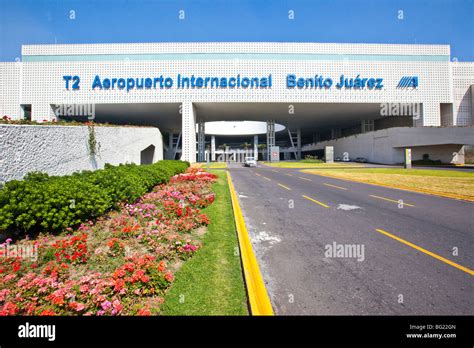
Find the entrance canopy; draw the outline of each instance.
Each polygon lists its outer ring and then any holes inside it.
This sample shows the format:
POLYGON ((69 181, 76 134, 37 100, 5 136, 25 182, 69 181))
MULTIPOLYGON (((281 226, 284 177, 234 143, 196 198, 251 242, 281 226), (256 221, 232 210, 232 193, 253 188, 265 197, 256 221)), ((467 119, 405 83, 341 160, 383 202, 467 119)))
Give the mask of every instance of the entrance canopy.
MULTIPOLYGON (((196 114, 199 119, 205 122, 220 121, 261 121, 274 120, 276 124, 280 124, 292 130, 300 128, 303 135, 310 135, 316 132, 328 131, 332 128, 347 128, 360 125, 362 120, 373 120, 381 118, 381 104, 377 103, 250 103, 194 103, 196 114)), ((157 126, 164 132, 172 131, 177 133, 181 131, 182 124, 180 110, 181 103, 139 103, 127 104, 96 104, 96 122, 104 122, 120 124, 147 125, 157 126)))

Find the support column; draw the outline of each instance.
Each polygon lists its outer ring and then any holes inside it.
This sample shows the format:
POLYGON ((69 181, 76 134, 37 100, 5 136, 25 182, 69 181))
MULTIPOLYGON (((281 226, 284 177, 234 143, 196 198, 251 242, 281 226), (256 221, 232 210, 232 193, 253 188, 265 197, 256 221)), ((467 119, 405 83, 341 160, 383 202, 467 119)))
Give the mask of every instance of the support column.
POLYGON ((199 118, 198 123, 198 162, 204 162, 205 160, 205 124, 203 120, 199 118))
POLYGON ((215 141, 215 135, 212 135, 211 138, 211 161, 216 161, 216 155, 215 150, 216 152, 215 141))
POLYGON ((258 160, 258 135, 254 135, 254 139, 253 143, 254 147, 254 156, 257 162, 258 160))
POLYGON ((297 160, 301 160, 301 149, 302 145, 301 144, 301 129, 298 128, 297 131, 297 160))
POLYGON ((168 148, 166 158, 169 159, 173 159, 174 150, 173 143, 173 135, 172 131, 169 132, 168 141, 168 148))
POLYGON ((181 159, 185 161, 189 161, 191 163, 196 163, 196 114, 194 106, 192 102, 187 101, 182 103, 182 107, 181 111, 182 117, 182 154, 181 159))
POLYGON ((268 120, 267 123, 267 136, 266 134, 267 142, 267 156, 266 160, 269 161, 271 160, 271 148, 276 145, 275 144, 275 124, 273 120, 268 120))

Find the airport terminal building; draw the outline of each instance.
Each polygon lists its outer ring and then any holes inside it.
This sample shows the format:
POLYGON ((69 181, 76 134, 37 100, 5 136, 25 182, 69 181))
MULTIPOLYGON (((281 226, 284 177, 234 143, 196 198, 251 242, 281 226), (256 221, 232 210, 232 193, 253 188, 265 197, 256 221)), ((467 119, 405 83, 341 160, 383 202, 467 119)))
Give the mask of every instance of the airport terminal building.
POLYGON ((94 122, 149 125, 158 127, 163 136, 164 157, 196 161, 215 160, 221 145, 238 148, 240 143, 250 143, 253 149, 278 147, 282 159, 300 158, 306 154, 318 154, 326 146, 334 146, 335 156, 364 157, 374 163, 402 163, 404 148, 412 148, 414 160, 426 154, 443 162, 463 163, 465 145, 474 145, 474 62, 452 62, 449 45, 348 44, 310 43, 224 43, 153 43, 38 45, 23 45, 21 61, 0 63, 0 117, 5 115, 13 119, 31 119, 39 122, 78 117, 77 108, 70 114, 71 106, 92 106, 94 122), (217 121, 233 121, 234 125, 242 121, 265 122, 264 130, 250 134, 237 134, 210 125, 217 121))

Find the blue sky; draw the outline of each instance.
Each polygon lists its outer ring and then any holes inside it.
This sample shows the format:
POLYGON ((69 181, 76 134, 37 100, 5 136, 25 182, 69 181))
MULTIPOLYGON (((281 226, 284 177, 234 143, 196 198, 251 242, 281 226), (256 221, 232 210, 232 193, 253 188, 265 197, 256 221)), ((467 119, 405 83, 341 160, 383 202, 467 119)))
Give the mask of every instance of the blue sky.
POLYGON ((240 41, 329 42, 443 44, 451 44, 451 55, 461 61, 474 61, 474 0, 303 0, 297 1, 243 0, 239 1, 183 0, 167 1, 153 0, 0 0, 0 61, 12 61, 21 56, 21 44, 131 42, 149 42, 240 41), (294 10, 295 20, 288 19, 288 10, 294 10), (180 9, 185 11, 185 20, 178 19, 180 9), (70 11, 75 11, 75 19, 70 19, 70 11), (399 19, 399 10, 403 11, 403 19, 399 19))

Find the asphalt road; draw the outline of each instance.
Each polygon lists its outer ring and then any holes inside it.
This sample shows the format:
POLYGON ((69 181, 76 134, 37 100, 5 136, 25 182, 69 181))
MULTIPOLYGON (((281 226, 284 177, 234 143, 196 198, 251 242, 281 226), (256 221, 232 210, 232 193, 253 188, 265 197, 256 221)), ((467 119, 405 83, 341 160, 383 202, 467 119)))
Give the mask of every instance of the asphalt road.
POLYGON ((230 170, 257 258, 276 314, 357 315, 474 315, 474 288, 472 271, 474 267, 474 203, 380 187, 302 173, 296 169, 274 168, 262 165, 256 168, 246 168, 233 164, 230 170))

